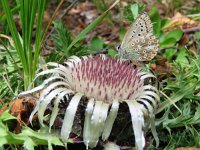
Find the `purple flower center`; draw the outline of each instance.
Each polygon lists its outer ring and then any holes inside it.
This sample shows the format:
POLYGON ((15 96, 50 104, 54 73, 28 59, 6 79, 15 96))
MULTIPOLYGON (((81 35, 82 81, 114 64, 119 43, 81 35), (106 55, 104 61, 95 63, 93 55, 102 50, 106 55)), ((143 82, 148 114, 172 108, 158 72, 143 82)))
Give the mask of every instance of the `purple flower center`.
POLYGON ((135 69, 134 66, 127 61, 120 61, 110 57, 97 56, 93 57, 90 57, 86 59, 82 58, 81 61, 73 62, 71 69, 71 81, 69 81, 72 90, 85 94, 89 98, 94 98, 97 100, 101 100, 105 102, 110 103, 115 99, 119 100, 119 101, 127 99, 134 99, 138 97, 143 90, 143 82, 138 74, 138 69, 135 69))

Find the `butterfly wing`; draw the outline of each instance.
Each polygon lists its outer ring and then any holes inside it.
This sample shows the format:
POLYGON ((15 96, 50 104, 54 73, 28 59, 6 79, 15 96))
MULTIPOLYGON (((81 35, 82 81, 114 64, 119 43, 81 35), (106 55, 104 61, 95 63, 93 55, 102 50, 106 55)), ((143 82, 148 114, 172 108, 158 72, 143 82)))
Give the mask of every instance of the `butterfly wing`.
POLYGON ((146 13, 142 13, 142 14, 138 16, 136 20, 132 25, 125 35, 120 48, 119 53, 122 58, 129 59, 137 61, 146 61, 150 60, 157 54, 158 48, 159 46, 158 41, 154 35, 153 36, 153 31, 152 24, 149 17, 146 13))

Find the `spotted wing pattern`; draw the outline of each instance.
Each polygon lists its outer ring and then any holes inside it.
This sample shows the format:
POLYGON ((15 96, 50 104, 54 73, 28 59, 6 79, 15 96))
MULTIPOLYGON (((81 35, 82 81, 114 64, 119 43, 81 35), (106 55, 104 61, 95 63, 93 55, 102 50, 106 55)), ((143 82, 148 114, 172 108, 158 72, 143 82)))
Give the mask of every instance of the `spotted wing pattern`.
POLYGON ((145 12, 143 13, 137 17, 136 21, 134 22, 130 28, 126 33, 124 38, 118 50, 121 58, 128 59, 135 61, 148 61, 154 58, 157 53, 159 47, 159 43, 155 36, 153 34, 153 29, 151 21, 148 15, 145 12))

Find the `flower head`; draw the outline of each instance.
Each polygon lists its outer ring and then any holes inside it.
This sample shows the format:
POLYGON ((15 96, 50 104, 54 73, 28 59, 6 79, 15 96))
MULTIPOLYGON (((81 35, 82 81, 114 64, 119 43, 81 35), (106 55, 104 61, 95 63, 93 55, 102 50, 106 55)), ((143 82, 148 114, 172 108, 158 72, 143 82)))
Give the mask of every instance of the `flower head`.
POLYGON ((148 83, 145 83, 145 79, 155 77, 151 74, 142 72, 142 70, 135 67, 127 61, 116 59, 102 55, 98 55, 96 56, 92 56, 79 58, 75 56, 72 57, 63 65, 55 63, 48 63, 49 66, 54 68, 38 73, 35 79, 46 74, 51 74, 51 76, 45 80, 41 85, 29 91, 23 93, 20 95, 41 91, 41 95, 35 108, 30 117, 30 120, 37 111, 40 123, 43 125, 43 121, 44 113, 48 105, 53 101, 54 105, 50 120, 50 127, 52 126, 59 111, 58 105, 63 97, 67 97, 69 104, 66 110, 61 132, 61 137, 64 142, 67 142, 71 131, 76 111, 80 101, 83 96, 86 96, 88 100, 85 115, 83 134, 83 140, 87 147, 95 147, 101 135, 103 140, 108 139, 118 111, 120 102, 125 102, 129 105, 129 110, 131 114, 132 124, 134 132, 136 145, 137 149, 143 149, 145 142, 144 133, 143 129, 146 127, 145 120, 150 119, 152 131, 156 138, 156 134, 152 120, 154 117, 154 112, 159 101, 159 97, 157 93, 157 89, 148 83), (74 95, 70 100, 69 95, 74 95))
POLYGON ((127 99, 134 99, 138 97, 143 90, 143 83, 139 74, 138 69, 134 69, 132 65, 127 61, 122 61, 103 56, 99 57, 98 55, 94 57, 90 57, 81 59, 75 58, 76 60, 71 63, 72 64, 68 63, 70 67, 69 68, 70 75, 67 77, 70 85, 70 89, 76 92, 82 93, 89 98, 93 98, 96 100, 102 101, 109 104, 112 104, 113 100, 118 99, 116 100, 121 101, 127 99))

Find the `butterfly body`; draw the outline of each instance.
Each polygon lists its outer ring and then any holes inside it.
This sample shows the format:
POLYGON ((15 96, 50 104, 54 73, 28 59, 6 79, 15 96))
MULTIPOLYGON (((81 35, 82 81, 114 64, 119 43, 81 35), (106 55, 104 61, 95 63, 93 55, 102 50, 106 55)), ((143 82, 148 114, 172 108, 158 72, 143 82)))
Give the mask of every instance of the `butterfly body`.
POLYGON ((156 38, 153 34, 153 29, 152 24, 149 17, 146 13, 142 13, 142 14, 138 16, 135 22, 134 22, 126 33, 123 40, 122 41, 121 45, 117 47, 117 49, 121 58, 127 59, 135 61, 148 61, 154 58, 154 57, 157 53, 159 46, 158 40, 156 38))

